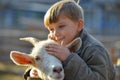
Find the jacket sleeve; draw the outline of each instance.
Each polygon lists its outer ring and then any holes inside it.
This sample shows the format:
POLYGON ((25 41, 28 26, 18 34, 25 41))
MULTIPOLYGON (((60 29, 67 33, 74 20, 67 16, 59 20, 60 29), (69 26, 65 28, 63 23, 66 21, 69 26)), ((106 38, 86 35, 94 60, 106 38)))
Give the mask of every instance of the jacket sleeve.
POLYGON ((89 48, 85 51, 84 52, 84 56, 87 56, 82 58, 76 53, 72 53, 66 60, 63 64, 64 65, 65 73, 65 79, 63 80, 112 80, 107 77, 110 76, 109 73, 110 68, 108 67, 110 66, 109 63, 110 63, 109 60, 110 62, 108 55, 107 56, 106 51, 95 48, 90 48, 89 50, 89 48))

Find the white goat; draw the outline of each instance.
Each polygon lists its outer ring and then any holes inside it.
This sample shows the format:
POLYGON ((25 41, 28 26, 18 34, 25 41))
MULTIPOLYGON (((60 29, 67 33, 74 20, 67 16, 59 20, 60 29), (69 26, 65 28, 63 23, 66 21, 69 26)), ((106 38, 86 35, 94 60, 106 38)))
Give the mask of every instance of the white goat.
MULTIPOLYGON (((39 77, 44 80, 63 80, 64 78, 64 69, 63 69, 61 61, 57 59, 57 58, 52 55, 48 54, 46 50, 45 51, 45 46, 49 44, 55 44, 55 42, 54 41, 49 39, 47 40, 40 41, 37 39, 32 37, 29 37, 25 38, 20 38, 20 40, 28 41, 29 42, 33 44, 34 46, 33 50, 32 50, 31 54, 27 54, 17 51, 11 51, 10 56, 10 57, 15 64, 25 66, 31 66, 34 70, 34 68, 36 69, 38 73, 38 77, 39 77)), ((79 45, 81 42, 80 38, 76 38, 78 39, 75 39, 72 43, 68 45, 68 48, 72 48, 71 50, 75 49, 76 45, 75 47, 76 43, 78 45, 77 48, 78 48, 81 46, 79 45), (70 47, 71 45, 75 48, 70 47), (72 45, 73 44, 75 45, 72 45)), ((30 75, 32 75, 31 73, 30 75)))

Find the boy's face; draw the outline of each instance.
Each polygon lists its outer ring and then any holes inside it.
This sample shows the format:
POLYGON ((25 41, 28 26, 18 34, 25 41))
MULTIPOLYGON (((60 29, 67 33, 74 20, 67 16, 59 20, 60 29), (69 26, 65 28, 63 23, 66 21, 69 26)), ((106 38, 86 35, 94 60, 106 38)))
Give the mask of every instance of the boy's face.
POLYGON ((73 39, 75 39, 78 34, 79 34, 83 27, 83 21, 81 19, 78 21, 73 21, 67 17, 63 15, 60 15, 58 21, 54 23, 51 24, 47 27, 50 32, 50 34, 49 34, 51 38, 57 42, 58 44, 65 45, 69 44, 73 39))

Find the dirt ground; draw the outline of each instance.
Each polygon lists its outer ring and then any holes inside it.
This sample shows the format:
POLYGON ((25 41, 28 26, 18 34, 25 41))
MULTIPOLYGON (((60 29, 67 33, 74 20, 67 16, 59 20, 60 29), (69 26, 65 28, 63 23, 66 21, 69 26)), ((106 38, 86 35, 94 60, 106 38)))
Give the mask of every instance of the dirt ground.
POLYGON ((0 80, 24 80, 23 77, 24 70, 27 68, 19 66, 18 66, 14 64, 12 64, 4 63, 0 62, 0 80))

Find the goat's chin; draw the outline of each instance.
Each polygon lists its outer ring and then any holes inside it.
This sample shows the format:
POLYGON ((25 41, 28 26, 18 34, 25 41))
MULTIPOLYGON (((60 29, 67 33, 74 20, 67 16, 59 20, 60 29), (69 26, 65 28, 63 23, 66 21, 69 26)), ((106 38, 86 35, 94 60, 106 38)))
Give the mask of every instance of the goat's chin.
POLYGON ((63 80, 65 78, 53 78, 49 77, 48 80, 63 80))
POLYGON ((48 77, 49 80, 63 80, 64 78, 64 74, 62 73, 58 74, 57 74, 49 76, 48 77))

